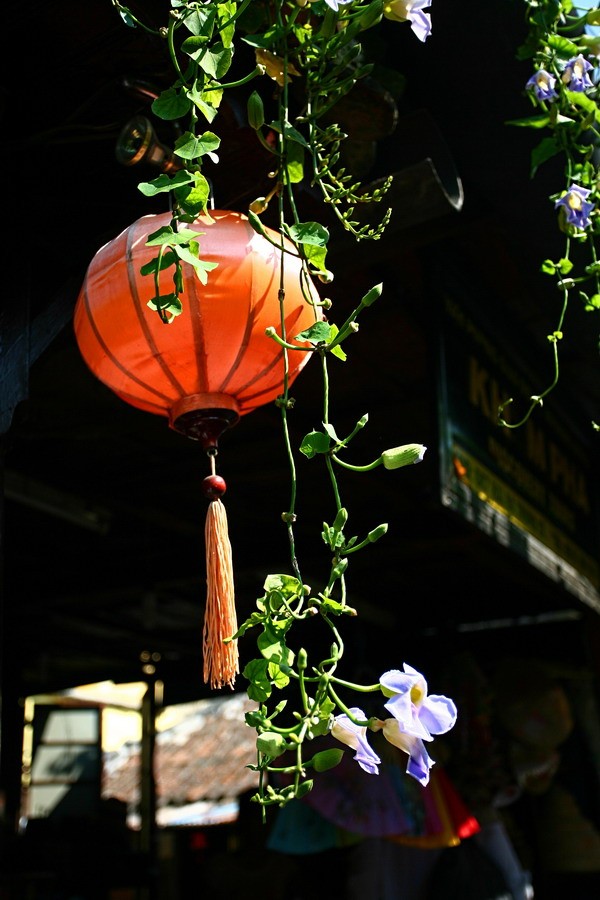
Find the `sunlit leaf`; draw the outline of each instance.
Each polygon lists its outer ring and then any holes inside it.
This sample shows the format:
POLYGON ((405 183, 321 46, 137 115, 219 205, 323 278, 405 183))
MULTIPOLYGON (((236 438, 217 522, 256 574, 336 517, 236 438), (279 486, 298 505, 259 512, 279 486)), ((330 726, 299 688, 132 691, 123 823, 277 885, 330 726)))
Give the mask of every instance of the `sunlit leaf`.
POLYGON ((294 340, 305 342, 307 341, 315 345, 324 342, 329 342, 331 335, 331 327, 328 323, 322 322, 316 322, 307 329, 295 335, 294 340))
POLYGON ((152 197, 160 193, 164 193, 177 188, 193 183, 194 179, 193 173, 182 170, 172 177, 162 174, 152 181, 138 184, 138 188, 144 196, 152 197))
POLYGON ((175 120, 183 117, 191 110, 191 103, 184 91, 180 88, 173 86, 162 92, 153 102, 151 108, 153 113, 164 120, 175 120))
POLYGON ((322 246, 326 245, 329 239, 329 231, 326 227, 315 221, 300 223, 294 225, 289 228, 289 234, 294 242, 307 245, 322 246))
POLYGON ((226 47, 214 45, 212 49, 203 54, 198 60, 199 67, 217 81, 223 78, 231 66, 233 55, 233 51, 231 47, 226 47))
POLYGON ((327 453, 330 448, 330 439, 326 433, 313 431, 305 436, 301 444, 299 449, 303 454, 309 458, 313 458, 317 453, 327 453))
POLYGON ((187 160, 194 160, 214 151, 220 146, 220 138, 215 134, 209 131, 205 131, 202 135, 198 136, 190 132, 186 132, 178 138, 175 144, 174 151, 180 158, 187 160))

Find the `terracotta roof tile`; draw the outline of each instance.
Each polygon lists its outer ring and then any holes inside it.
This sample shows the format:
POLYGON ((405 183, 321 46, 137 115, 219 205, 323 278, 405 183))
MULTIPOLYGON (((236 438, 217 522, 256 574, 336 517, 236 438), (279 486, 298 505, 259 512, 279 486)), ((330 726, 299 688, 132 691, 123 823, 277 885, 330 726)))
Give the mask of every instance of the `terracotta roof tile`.
MULTIPOLYGON (((257 707, 244 693, 198 701, 169 708, 157 717, 157 733, 155 743, 155 771, 158 807, 189 804, 194 802, 234 799, 258 785, 258 774, 245 767, 256 759, 255 732, 245 724, 244 713, 257 707), (167 727, 161 727, 164 721, 173 722, 167 727)), ((103 789, 103 796, 114 796, 126 802, 131 810, 139 805, 141 757, 139 744, 128 744, 110 756, 106 768, 103 789)))

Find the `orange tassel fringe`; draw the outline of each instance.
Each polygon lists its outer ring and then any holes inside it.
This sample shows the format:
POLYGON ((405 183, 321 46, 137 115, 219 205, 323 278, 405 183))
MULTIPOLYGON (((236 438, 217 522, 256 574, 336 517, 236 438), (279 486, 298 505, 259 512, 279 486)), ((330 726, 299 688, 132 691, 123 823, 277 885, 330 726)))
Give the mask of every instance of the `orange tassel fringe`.
POLYGON ((232 556, 225 507, 218 498, 209 503, 205 527, 207 590, 203 635, 204 679, 215 690, 227 685, 233 689, 235 677, 239 672, 239 658, 237 640, 224 641, 237 632, 232 556))

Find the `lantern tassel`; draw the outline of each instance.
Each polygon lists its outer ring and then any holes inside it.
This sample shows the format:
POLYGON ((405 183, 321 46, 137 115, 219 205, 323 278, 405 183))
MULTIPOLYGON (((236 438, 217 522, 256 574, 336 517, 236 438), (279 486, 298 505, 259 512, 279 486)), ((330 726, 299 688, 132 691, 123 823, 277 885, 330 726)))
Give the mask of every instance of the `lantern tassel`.
MULTIPOLYGON (((209 503, 205 527, 207 590, 203 635, 204 682, 215 690, 229 685, 233 689, 235 677, 239 672, 239 660, 237 640, 231 638, 237 631, 237 625, 231 545, 229 540, 226 510, 218 496, 209 503)), ((211 489, 212 497, 225 491, 225 482, 217 476, 205 478, 205 492, 211 489), (215 482, 219 482, 219 488, 215 489, 215 482)))

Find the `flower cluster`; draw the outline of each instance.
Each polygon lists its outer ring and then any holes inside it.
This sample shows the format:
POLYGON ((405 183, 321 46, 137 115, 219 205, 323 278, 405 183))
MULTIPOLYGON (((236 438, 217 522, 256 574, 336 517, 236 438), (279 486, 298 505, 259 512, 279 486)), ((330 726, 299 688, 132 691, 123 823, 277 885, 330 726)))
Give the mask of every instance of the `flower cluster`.
POLYGON ((390 718, 369 720, 369 725, 358 724, 366 716, 360 708, 354 707, 348 710, 349 715, 343 714, 336 716, 331 732, 335 738, 356 750, 355 759, 368 774, 378 774, 378 766, 382 762, 369 745, 366 736, 368 726, 374 731, 381 730, 387 741, 408 754, 407 773, 424 786, 428 783, 430 769, 434 762, 427 752, 424 742, 433 740, 433 736, 447 733, 456 722, 457 710, 453 701, 442 695, 428 695, 427 682, 421 673, 405 663, 403 667, 404 671, 390 670, 382 675, 379 682, 381 690, 388 699, 384 706, 391 714, 390 718))

